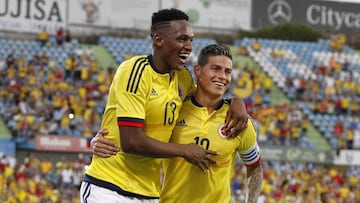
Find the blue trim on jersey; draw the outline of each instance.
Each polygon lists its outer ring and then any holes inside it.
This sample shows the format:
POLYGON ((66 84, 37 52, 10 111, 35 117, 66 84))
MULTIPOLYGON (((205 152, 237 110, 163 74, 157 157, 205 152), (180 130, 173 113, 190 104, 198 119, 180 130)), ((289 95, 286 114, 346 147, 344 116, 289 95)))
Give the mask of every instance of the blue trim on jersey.
POLYGON ((116 192, 121 195, 129 197, 133 197, 141 199, 159 199, 159 197, 154 197, 146 196, 130 192, 124 190, 112 183, 97 179, 89 175, 85 174, 82 181, 90 183, 94 185, 108 189, 116 192))

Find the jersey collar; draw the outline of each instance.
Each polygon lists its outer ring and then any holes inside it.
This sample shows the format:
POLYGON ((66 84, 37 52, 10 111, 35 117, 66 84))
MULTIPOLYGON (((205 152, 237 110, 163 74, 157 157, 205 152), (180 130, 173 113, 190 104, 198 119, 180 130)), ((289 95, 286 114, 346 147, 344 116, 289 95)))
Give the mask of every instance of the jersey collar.
MULTIPOLYGON (((201 104, 196 101, 195 96, 191 96, 191 101, 195 106, 199 107, 203 107, 201 104)), ((219 110, 223 105, 224 103, 224 99, 222 99, 218 105, 215 109, 215 110, 219 110)))
POLYGON ((148 59, 152 68, 156 73, 163 74, 170 74, 168 73, 163 73, 159 71, 159 70, 154 63, 153 59, 153 55, 151 53, 149 56, 148 54, 148 59))

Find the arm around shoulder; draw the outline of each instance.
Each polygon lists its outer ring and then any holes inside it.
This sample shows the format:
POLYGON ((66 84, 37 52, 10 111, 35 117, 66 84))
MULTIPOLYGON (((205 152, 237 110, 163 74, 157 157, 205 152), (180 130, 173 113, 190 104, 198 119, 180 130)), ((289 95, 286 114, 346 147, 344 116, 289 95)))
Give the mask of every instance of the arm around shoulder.
POLYGON ((228 132, 227 136, 232 138, 237 136, 240 132, 247 128, 248 115, 245 104, 242 99, 236 96, 235 96, 230 99, 230 107, 227 113, 226 119, 225 122, 225 126, 227 126, 227 128, 226 132, 228 132))
POLYGON ((151 157, 158 158, 178 157, 182 157, 190 163, 198 166, 201 170, 205 171, 210 167, 210 163, 216 163, 215 159, 214 159, 207 155, 217 155, 217 153, 209 150, 206 150, 193 143, 189 144, 183 144, 167 143, 156 140, 148 136, 143 132, 142 128, 132 127, 127 127, 123 126, 120 127, 121 139, 121 146, 124 152, 129 153, 151 157))

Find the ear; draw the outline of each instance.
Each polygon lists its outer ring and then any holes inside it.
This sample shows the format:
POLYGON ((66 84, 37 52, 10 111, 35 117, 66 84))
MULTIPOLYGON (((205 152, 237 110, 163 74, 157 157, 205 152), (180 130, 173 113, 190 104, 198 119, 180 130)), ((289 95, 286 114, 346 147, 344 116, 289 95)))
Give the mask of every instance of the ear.
POLYGON ((152 37, 153 42, 155 46, 160 47, 161 47, 164 41, 161 35, 157 33, 154 33, 154 35, 152 37))
POLYGON ((201 69, 200 65, 196 64, 193 68, 194 72, 196 77, 199 77, 201 70, 201 69))

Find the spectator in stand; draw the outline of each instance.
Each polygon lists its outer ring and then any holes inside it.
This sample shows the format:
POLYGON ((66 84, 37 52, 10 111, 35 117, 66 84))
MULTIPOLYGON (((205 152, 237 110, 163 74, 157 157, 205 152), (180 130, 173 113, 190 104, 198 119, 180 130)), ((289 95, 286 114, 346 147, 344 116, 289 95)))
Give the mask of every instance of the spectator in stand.
POLYGON ((335 77, 334 79, 333 74, 334 73, 328 72, 327 73, 324 77, 324 83, 323 85, 325 89, 324 92, 325 90, 324 95, 325 93, 325 99, 330 99, 334 97, 336 93, 335 82, 335 77))
POLYGON ((46 46, 47 43, 49 38, 49 35, 46 29, 46 27, 42 27, 44 28, 38 33, 38 40, 40 44, 41 48, 42 47, 46 46))
POLYGON ((350 104, 351 100, 350 96, 346 95, 342 95, 340 98, 342 110, 342 114, 347 115, 350 113, 350 104))
POLYGON ((271 93, 271 89, 273 86, 273 81, 272 77, 268 76, 270 75, 265 75, 262 81, 264 88, 266 94, 270 94, 271 93))
POLYGON ((348 129, 347 127, 345 131, 346 139, 346 148, 349 149, 353 149, 354 139, 354 133, 353 129, 352 129, 348 127, 348 129))
POLYGON ((56 42, 58 46, 62 46, 63 45, 64 37, 64 32, 63 27, 59 27, 56 32, 56 42))
POLYGON ((331 51, 336 52, 342 52, 346 42, 346 35, 342 34, 337 34, 339 35, 334 35, 332 36, 330 41, 331 51))
POLYGON ((16 66, 18 65, 14 62, 16 62, 16 58, 14 57, 14 53, 12 52, 10 52, 6 58, 6 64, 8 68, 13 65, 15 66, 16 64, 16 66))
POLYGON ((356 93, 356 85, 355 81, 352 76, 346 76, 346 77, 343 82, 342 84, 343 88, 343 93, 346 95, 348 95, 352 97, 353 98, 355 97, 356 93))
POLYGON ((273 49, 271 53, 271 56, 275 58, 282 58, 284 55, 284 51, 281 45, 280 47, 273 49))
POLYGON ((71 48, 72 46, 72 37, 69 29, 67 29, 65 30, 64 39, 64 47, 67 48, 71 48))
POLYGON ((61 189, 65 190, 68 189, 72 189, 73 185, 73 177, 74 173, 71 165, 70 162, 65 162, 64 165, 60 171, 60 179, 61 189))
POLYGON ((251 46, 254 51, 256 52, 260 51, 260 50, 262 47, 261 43, 258 41, 254 41, 256 42, 253 42, 251 46))
POLYGON ((48 158, 46 158, 41 162, 40 166, 41 164, 41 177, 45 179, 48 179, 50 177, 50 173, 51 173, 53 169, 53 165, 48 158))

